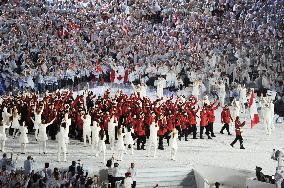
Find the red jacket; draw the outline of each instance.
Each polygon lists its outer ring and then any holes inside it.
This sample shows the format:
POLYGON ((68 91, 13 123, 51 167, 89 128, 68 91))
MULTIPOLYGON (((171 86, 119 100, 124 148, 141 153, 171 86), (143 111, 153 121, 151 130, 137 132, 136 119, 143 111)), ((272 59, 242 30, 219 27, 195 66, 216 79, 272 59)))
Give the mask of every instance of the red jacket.
POLYGON ((171 132, 173 128, 174 127, 173 122, 175 118, 174 116, 170 116, 167 120, 167 128, 169 132, 171 132))
POLYGON ((165 118, 158 120, 157 125, 158 123, 159 128, 158 132, 158 136, 163 136, 167 131, 166 123, 167 123, 165 118))
POLYGON ((208 122, 213 123, 215 122, 215 118, 214 111, 217 110, 220 104, 219 105, 219 102, 217 106, 212 106, 217 102, 215 101, 210 107, 208 111, 207 110, 208 116, 208 122))
POLYGON ((190 110, 188 111, 189 119, 189 123, 192 127, 192 125, 196 125, 197 123, 196 116, 197 118, 197 113, 199 109, 199 108, 196 110, 190 110))
POLYGON ((208 115, 206 110, 204 109, 202 109, 200 113, 200 126, 203 126, 204 127, 208 125, 208 115))
POLYGON ((241 136, 242 131, 242 127, 245 125, 245 121, 242 123, 239 122, 241 121, 235 121, 235 128, 236 136, 241 136))
POLYGON ((221 113, 221 122, 227 124, 231 123, 231 119, 233 121, 232 117, 231 116, 230 110, 228 109, 224 109, 221 113))
POLYGON ((138 136, 145 136, 146 135, 144 127, 143 128, 142 124, 138 124, 138 127, 137 125, 135 131, 138 136))
POLYGON ((76 121, 75 121, 78 128, 81 130, 83 129, 83 120, 81 119, 81 115, 78 113, 76 116, 76 121))
POLYGON ((181 123, 181 127, 182 129, 186 129, 188 122, 189 122, 187 117, 183 115, 181 116, 180 117, 181 121, 180 121, 181 123))
POLYGON ((145 116, 145 124, 148 126, 152 125, 151 124, 154 120, 154 119, 151 114, 149 114, 145 116))

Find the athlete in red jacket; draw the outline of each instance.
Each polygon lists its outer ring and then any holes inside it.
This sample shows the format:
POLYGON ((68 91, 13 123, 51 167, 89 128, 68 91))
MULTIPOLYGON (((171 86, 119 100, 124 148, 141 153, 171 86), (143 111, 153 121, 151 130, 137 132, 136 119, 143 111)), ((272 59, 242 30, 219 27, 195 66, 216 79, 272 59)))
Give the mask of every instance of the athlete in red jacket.
POLYGON ((243 139, 241 134, 242 132, 242 128, 245 124, 245 120, 242 124, 240 121, 239 115, 238 117, 237 115, 235 122, 235 127, 236 137, 235 139, 230 145, 233 147, 235 143, 239 140, 240 144, 240 149, 246 149, 243 146, 243 139))
POLYGON ((226 104, 222 112, 221 113, 221 123, 224 123, 224 125, 221 130, 220 133, 223 134, 224 129, 226 129, 228 133, 228 135, 232 135, 231 134, 229 130, 229 125, 231 122, 232 121, 233 121, 230 111, 227 105, 226 104))
POLYGON ((189 117, 189 121, 191 132, 193 132, 193 139, 197 139, 196 134, 197 136, 197 126, 196 128, 197 120, 196 122, 197 113, 199 110, 199 105, 197 109, 195 109, 195 106, 191 106, 189 111, 188 113, 189 117))
POLYGON ((203 132, 205 128, 206 130, 206 134, 208 137, 208 139, 213 139, 209 136, 208 123, 208 116, 206 107, 203 107, 200 113, 200 139, 204 139, 203 136, 203 132))
POLYGON ((135 132, 137 136, 137 150, 145 150, 146 136, 145 128, 144 123, 144 118, 142 117, 137 120, 137 123, 135 127, 135 132))
POLYGON ((219 103, 215 106, 213 105, 215 105, 217 101, 213 102, 215 103, 209 105, 207 109, 208 119, 208 129, 211 134, 211 137, 215 137, 214 130, 213 132, 213 127, 215 120, 215 110, 217 110, 220 105, 220 103, 219 103))

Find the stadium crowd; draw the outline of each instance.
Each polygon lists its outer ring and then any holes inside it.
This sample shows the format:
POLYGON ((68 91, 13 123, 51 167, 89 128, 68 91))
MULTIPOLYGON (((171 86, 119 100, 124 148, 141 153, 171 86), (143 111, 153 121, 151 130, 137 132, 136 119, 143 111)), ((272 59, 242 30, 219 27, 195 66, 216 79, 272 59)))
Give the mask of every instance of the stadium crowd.
POLYGON ((55 167, 52 169, 49 163, 45 163, 43 169, 35 169, 34 167, 35 161, 32 156, 28 156, 22 165, 17 163, 18 157, 13 158, 12 154, 9 158, 5 152, 0 160, 0 184, 1 188, 84 188, 98 188, 109 185, 114 186, 112 183, 116 182, 115 180, 111 181, 107 181, 107 176, 104 180, 100 178, 105 178, 101 174, 105 172, 104 176, 110 173, 114 176, 112 179, 115 179, 115 177, 119 177, 119 182, 123 188, 131 188, 132 186, 135 188, 136 184, 136 169, 133 162, 131 166, 127 169, 125 173, 118 167, 119 163, 114 163, 114 158, 110 159, 108 165, 108 169, 100 170, 99 174, 95 175, 91 175, 84 169, 83 164, 80 160, 76 161, 72 161, 72 164, 68 167, 64 168, 60 168, 55 167))
POLYGON ((165 77, 168 87, 187 86, 197 80, 202 80, 206 86, 218 78, 225 80, 227 85, 235 82, 243 84, 250 84, 255 87, 272 89, 282 92, 284 79, 283 50, 283 0, 254 0, 250 1, 234 0, 205 1, 171 0, 150 0, 140 1, 136 0, 60 1, 49 0, 45 1, 22 1, 1 1, 0 38, 0 64, 1 75, 0 92, 13 91, 17 88, 21 91, 25 89, 38 91, 53 90, 67 86, 76 86, 79 82, 92 81, 122 83, 143 80, 150 86, 159 75, 165 77))

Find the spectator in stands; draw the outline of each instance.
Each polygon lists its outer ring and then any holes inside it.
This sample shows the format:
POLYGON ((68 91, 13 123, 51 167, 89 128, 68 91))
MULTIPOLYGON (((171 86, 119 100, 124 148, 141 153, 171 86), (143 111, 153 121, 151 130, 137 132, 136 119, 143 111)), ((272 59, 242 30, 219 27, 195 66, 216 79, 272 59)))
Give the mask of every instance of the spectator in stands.
POLYGON ((4 153, 2 159, 0 161, 0 169, 6 168, 4 169, 6 169, 7 164, 8 160, 7 155, 8 154, 4 153))
POLYGON ((32 173, 34 169, 34 161, 32 157, 30 156, 28 156, 26 160, 24 162, 24 171, 26 175, 28 175, 32 173))
POLYGON ((75 175, 76 171, 76 161, 72 161, 71 167, 70 165, 69 168, 68 173, 69 171, 72 175, 73 177, 75 175))
POLYGON ((52 175, 52 171, 49 167, 49 163, 45 163, 45 167, 42 171, 42 175, 46 180, 50 179, 52 175))

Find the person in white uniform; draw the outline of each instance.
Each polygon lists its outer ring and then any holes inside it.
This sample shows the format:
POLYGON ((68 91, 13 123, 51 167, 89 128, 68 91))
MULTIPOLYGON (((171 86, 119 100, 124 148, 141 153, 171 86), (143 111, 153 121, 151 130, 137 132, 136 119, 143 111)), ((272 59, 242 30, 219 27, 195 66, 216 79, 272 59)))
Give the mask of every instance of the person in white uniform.
POLYGON ((101 129, 99 125, 96 121, 93 121, 93 125, 91 126, 92 140, 92 148, 94 152, 97 148, 97 152, 98 151, 99 135, 99 133, 101 129))
POLYGON ((193 84, 192 89, 192 94, 195 98, 196 96, 197 101, 200 94, 200 92, 199 85, 200 85, 199 81, 195 81, 193 84))
POLYGON ((117 135, 118 139, 117 143, 118 159, 118 160, 122 161, 123 159, 123 155, 125 151, 124 140, 125 132, 124 134, 121 127, 119 130, 118 128, 118 133, 117 135))
MULTIPOLYGON (((45 124, 43 123, 37 124, 39 125, 38 128, 37 140, 39 144, 39 154, 41 154, 41 149, 43 149, 43 153, 46 154, 46 143, 48 139, 47 133, 46 132, 46 128, 54 122, 55 118, 50 122, 45 124)), ((32 118, 33 123, 35 123, 35 122, 32 118)))
POLYGON ((171 143, 170 141, 171 145, 171 160, 174 160, 175 162, 175 158, 177 151, 178 147, 177 143, 178 135, 178 130, 175 128, 174 128, 171 134, 171 143))
POLYGON ((134 146, 133 148, 134 141, 132 135, 134 132, 133 128, 129 127, 126 128, 125 138, 126 152, 129 146, 130 146, 132 156, 134 153, 134 146))
POLYGON ((113 114, 108 124, 108 130, 109 142, 111 146, 111 150, 115 149, 114 148, 115 136, 115 127, 119 125, 118 124, 116 119, 113 114))
POLYGON ((235 98, 234 98, 231 105, 232 105, 232 113, 233 119, 236 119, 237 116, 240 116, 240 108, 241 110, 240 102, 235 98))
POLYGON ((81 116, 81 117, 83 121, 83 136, 84 146, 87 146, 87 139, 88 139, 90 146, 91 144, 91 115, 90 117, 89 113, 86 114, 81 116))
POLYGON ((10 118, 12 115, 13 114, 9 113, 7 108, 5 107, 3 108, 2 117, 2 124, 9 127, 10 125, 10 118))
POLYGON ((218 93, 220 104, 223 108, 225 104, 226 93, 226 89, 225 85, 221 80, 218 85, 219 89, 218 87, 218 93))
POLYGON ((17 131, 18 133, 18 130, 20 126, 20 125, 19 121, 21 117, 19 113, 18 115, 18 111, 16 107, 14 109, 13 107, 12 119, 11 128, 13 128, 13 139, 15 138, 16 134, 17 131))
POLYGON ((155 122, 153 122, 150 126, 150 131, 149 144, 148 148, 147 157, 151 156, 150 155, 150 151, 152 146, 154 147, 154 159, 156 156, 156 152, 158 145, 158 140, 157 133, 159 129, 159 128, 155 122))
POLYGON ((100 130, 99 133, 99 138, 98 149, 98 153, 96 154, 96 158, 101 152, 103 156, 102 163, 105 163, 105 159, 106 147, 105 140, 106 142, 106 137, 104 131, 105 130, 100 130))
POLYGON ((146 83, 142 83, 144 84, 141 84, 140 89, 140 97, 142 98, 147 97, 147 91, 148 85, 147 87, 146 83))
POLYGON ((157 91, 156 92, 157 98, 162 98, 163 96, 163 90, 165 86, 165 79, 161 78, 158 78, 158 80, 156 80, 156 85, 157 91))
POLYGON ((19 137, 19 142, 21 146, 21 154, 25 154, 26 150, 26 144, 28 144, 29 143, 27 134, 28 132, 28 130, 26 126, 25 125, 25 121, 24 123, 23 121, 22 126, 19 127, 20 136, 19 137))
POLYGON ((39 128, 40 123, 41 125, 42 119, 41 121, 41 116, 43 112, 43 108, 42 107, 38 109, 37 110, 35 106, 34 111, 34 119, 35 117, 33 124, 34 122, 35 136, 36 141, 38 139, 37 135, 38 137, 39 128))
POLYGON ((58 150, 57 155, 57 159, 60 163, 61 159, 60 157, 62 152, 63 156, 63 161, 67 161, 66 156, 67 150, 66 145, 67 147, 68 139, 66 137, 66 123, 63 123, 61 126, 59 131, 56 136, 56 139, 58 143, 58 150))
POLYGON ((69 114, 67 111, 64 116, 63 122, 65 122, 66 123, 65 132, 68 137, 69 134, 69 129, 71 125, 71 118, 69 118, 69 114))
POLYGON ((271 123, 271 127, 273 131, 275 128, 275 115, 274 108, 274 104, 273 100, 274 101, 277 94, 277 92, 269 90, 268 89, 267 94, 268 98, 270 102, 271 108, 271 121, 272 119, 271 123))
POLYGON ((71 125, 71 118, 69 118, 69 114, 70 113, 66 112, 62 121, 62 123, 65 123, 66 127, 65 125, 65 130, 66 144, 66 151, 68 151, 69 137, 69 129, 71 125))
POLYGON ((0 136, 1 150, 3 152, 5 152, 5 141, 7 140, 6 133, 6 129, 10 127, 9 126, 3 123, 3 119, 0 123, 0 136))
POLYGON ((272 129, 271 124, 272 126, 272 118, 271 114, 272 108, 270 101, 267 97, 263 97, 261 100, 261 104, 263 119, 264 119, 263 123, 265 127, 265 130, 267 135, 271 135, 272 129))
POLYGON ((247 98, 246 94, 247 92, 246 88, 241 86, 240 84, 239 86, 240 100, 240 105, 242 114, 245 110, 245 103, 247 103, 247 98))

